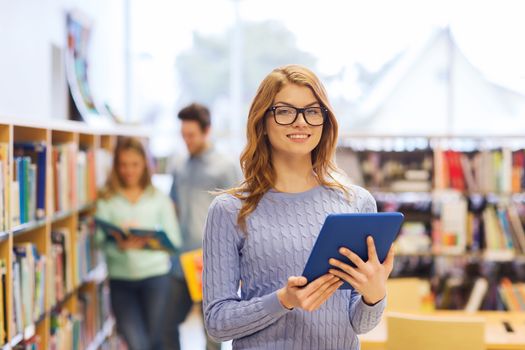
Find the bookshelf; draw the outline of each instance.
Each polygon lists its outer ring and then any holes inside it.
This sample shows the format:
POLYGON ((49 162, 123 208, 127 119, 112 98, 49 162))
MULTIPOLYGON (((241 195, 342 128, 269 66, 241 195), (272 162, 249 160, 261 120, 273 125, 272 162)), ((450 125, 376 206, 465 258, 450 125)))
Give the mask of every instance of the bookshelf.
POLYGON ((111 155, 119 136, 147 137, 146 131, 130 127, 117 127, 110 129, 93 128, 78 122, 17 120, 0 117, 0 270, 1 274, 0 287, 0 349, 49 349, 64 350, 97 349, 104 344, 115 344, 104 348, 117 349, 117 343, 111 339, 114 332, 114 322, 109 313, 109 292, 105 265, 93 242, 94 226, 91 220, 94 214, 97 188, 104 183, 107 172, 111 166, 111 155))
POLYGON ((525 310, 525 138, 521 135, 494 136, 482 137, 475 135, 423 135, 348 134, 342 135, 337 153, 337 163, 351 177, 354 182, 367 188, 375 197, 380 211, 402 211, 406 219, 396 243, 397 260, 392 275, 402 277, 414 276, 430 280, 436 297, 436 308, 462 308, 462 301, 450 305, 440 299, 450 283, 456 300, 468 299, 471 287, 479 278, 488 281, 488 290, 480 308, 491 310, 525 310))

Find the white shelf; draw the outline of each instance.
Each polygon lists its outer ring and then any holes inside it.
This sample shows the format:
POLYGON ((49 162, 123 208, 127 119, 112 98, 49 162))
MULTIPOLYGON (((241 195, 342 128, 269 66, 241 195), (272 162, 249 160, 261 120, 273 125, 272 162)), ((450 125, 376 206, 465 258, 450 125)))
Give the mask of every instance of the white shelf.
POLYGON ((24 339, 24 335, 21 333, 13 337, 13 338, 10 343, 10 346, 14 347, 15 346, 18 344, 24 339))
POLYGON ((90 282, 100 282, 104 281, 107 277, 107 269, 105 263, 104 264, 103 262, 98 264, 98 266, 91 270, 85 277, 82 281, 81 284, 87 283, 90 282))
POLYGON ((111 335, 113 328, 115 324, 113 318, 108 318, 110 319, 106 320, 102 328, 97 334, 91 343, 89 344, 85 350, 97 350, 104 342, 109 335, 111 335))
POLYGON ((35 325, 33 324, 25 328, 24 333, 24 340, 28 340, 29 339, 35 335, 35 325))

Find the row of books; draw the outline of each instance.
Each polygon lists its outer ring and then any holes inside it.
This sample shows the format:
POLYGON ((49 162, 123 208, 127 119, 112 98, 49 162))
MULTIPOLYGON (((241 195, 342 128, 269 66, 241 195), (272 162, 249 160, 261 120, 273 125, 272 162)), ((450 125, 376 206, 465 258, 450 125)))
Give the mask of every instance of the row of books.
POLYGON ((463 192, 480 193, 519 193, 525 191, 525 149, 515 150, 507 148, 465 152, 436 147, 420 150, 399 152, 373 151, 356 151, 345 148, 339 149, 337 155, 337 163, 349 176, 353 182, 371 189, 379 189, 398 192, 427 192, 433 189, 455 189, 463 192))
POLYGON ((364 151, 359 152, 346 148, 340 148, 337 152, 337 164, 349 177, 352 183, 363 186, 371 190, 375 190, 401 192, 429 192, 432 188, 432 180, 431 176, 433 167, 432 154, 431 150, 420 150, 413 152, 386 152, 364 151))
POLYGON ((97 334, 103 327, 105 322, 111 317, 110 312, 110 304, 109 287, 107 282, 95 286, 95 293, 83 292, 79 294, 79 305, 78 312, 81 316, 83 324, 82 325, 82 338, 84 343, 90 343, 95 338, 97 334))
POLYGON ((53 181, 54 185, 53 208, 55 212, 65 211, 75 209, 75 206, 81 206, 89 203, 95 200, 97 193, 97 189, 102 187, 105 183, 110 170, 112 166, 113 157, 111 152, 102 148, 92 149, 86 149, 82 148, 77 151, 77 147, 75 143, 65 143, 58 145, 54 145, 52 158, 54 174, 53 181))
POLYGON ((498 150, 487 150, 472 152, 461 152, 450 150, 442 150, 438 148, 434 150, 434 188, 439 189, 452 188, 461 191, 468 191, 472 193, 517 193, 525 191, 525 150, 519 150, 513 151, 509 148, 505 148, 498 150))
POLYGON ((95 226, 92 219, 89 217, 80 217, 77 237, 77 263, 75 264, 80 281, 84 281, 91 271, 99 266, 103 261, 103 257, 102 253, 98 248, 95 241, 95 226))
POLYGON ((16 334, 23 333, 26 328, 32 326, 45 312, 44 296, 46 273, 46 261, 45 256, 41 255, 34 244, 29 242, 23 243, 16 243, 13 248, 15 260, 13 263, 13 297, 14 313, 13 324, 16 334))
POLYGON ((68 292, 72 291, 75 285, 85 280, 89 273, 103 262, 102 252, 96 247, 94 226, 92 220, 87 217, 81 217, 76 235, 76 262, 72 263, 73 256, 71 249, 71 243, 72 235, 69 228, 65 227, 61 227, 53 228, 52 232, 51 265, 51 283, 53 290, 49 293, 51 306, 64 299, 68 292), (74 275, 78 276, 78 281, 74 281, 74 275))
MULTIPOLYGON (((8 143, 0 143, 0 230, 6 231, 8 222, 8 203, 11 202, 12 222, 14 226, 43 218, 46 212, 46 162, 47 148, 45 142, 16 142, 14 146, 14 172, 10 187, 8 181, 8 143)), ((112 153, 103 149, 82 149, 77 152, 77 145, 71 142, 53 146, 52 153, 53 185, 52 208, 54 212, 67 211, 94 201, 99 188, 105 183, 107 175, 112 165, 112 153)))
POLYGON ((64 309, 54 312, 51 319, 50 350, 77 350, 86 349, 103 329, 106 321, 109 320, 109 292, 106 284, 102 284, 92 289, 81 290, 78 295, 78 308, 73 313, 64 309))
MULTIPOLYGON (((14 324, 16 333, 20 334, 44 314, 44 288, 46 262, 45 257, 40 255, 32 243, 23 243, 14 245, 16 260, 13 267, 14 277, 13 289, 14 301, 14 324)), ((64 350, 75 349, 84 349, 93 339, 104 323, 109 317, 109 296, 107 286, 102 286, 97 289, 98 295, 94 297, 88 293, 79 293, 79 312, 73 315, 61 310, 55 311, 51 317, 51 326, 50 349, 64 350), (95 300, 100 304, 95 306, 95 300)), ((72 268, 68 262, 70 258, 70 244, 71 234, 67 228, 53 228, 51 252, 47 265, 49 270, 51 287, 48 295, 53 306, 64 300, 73 288, 72 268)), ((87 252, 92 247, 88 237, 93 237, 93 225, 89 226, 88 220, 81 220, 79 236, 87 239, 78 241, 78 252, 87 252)), ((101 260, 92 260, 84 254, 78 254, 78 265, 82 265, 85 272, 79 275, 82 279, 92 268, 92 264, 98 264, 101 260)), ((39 340, 37 336, 18 344, 16 349, 39 349, 39 340)), ((4 318, 0 320, 1 328, 0 335, 5 342, 6 338, 5 324, 1 324, 6 317, 3 311, 4 318)), ((2 281, 6 281, 4 272, 2 281)), ((2 307, 7 304, 2 303, 2 307)), ((99 254, 96 259, 100 258, 99 254)))
POLYGON ((498 288, 499 295, 503 304, 505 309, 509 311, 525 312, 525 282, 517 283, 512 283, 509 278, 503 278, 498 288))
POLYGON ((517 261, 497 262, 466 258, 462 259, 439 259, 434 262, 434 274, 431 280, 433 294, 435 297, 436 309, 460 309, 472 312, 479 310, 498 310, 523 311, 524 292, 525 278, 524 271, 525 263, 517 261))
POLYGON ((49 294, 50 301, 50 305, 54 305, 58 302, 63 301, 68 292, 72 291, 73 287, 73 273, 70 262, 71 254, 70 250, 71 244, 71 235, 70 230, 66 227, 52 228, 51 239, 52 243, 51 248, 50 284, 51 286, 49 294))
POLYGON ((80 340, 81 318, 76 315, 72 315, 68 310, 58 310, 51 315, 51 324, 50 331, 49 350, 64 350, 68 349, 75 350, 80 349, 80 340))
POLYGON ((465 197, 458 193, 451 192, 435 197, 433 202, 434 218, 432 222, 432 245, 434 253, 441 253, 460 254, 466 251, 492 253, 506 255, 511 257, 515 254, 525 254, 525 233, 523 223, 525 216, 525 207, 524 203, 502 200, 496 204, 488 202, 486 197, 465 197))

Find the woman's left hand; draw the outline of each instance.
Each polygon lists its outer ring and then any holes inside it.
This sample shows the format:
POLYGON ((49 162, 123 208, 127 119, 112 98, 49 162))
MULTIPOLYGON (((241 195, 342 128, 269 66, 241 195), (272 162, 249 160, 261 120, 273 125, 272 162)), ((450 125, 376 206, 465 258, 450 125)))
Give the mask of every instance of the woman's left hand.
POLYGON ((361 294, 365 303, 371 305, 375 304, 383 299, 386 295, 386 282, 393 268, 394 256, 393 246, 391 247, 384 262, 381 264, 378 258, 373 238, 370 235, 367 239, 368 251, 368 261, 364 262, 358 255, 346 248, 341 248, 339 252, 355 264, 355 268, 338 260, 333 258, 329 261, 331 265, 341 269, 330 269, 328 272, 349 283, 355 290, 361 294))

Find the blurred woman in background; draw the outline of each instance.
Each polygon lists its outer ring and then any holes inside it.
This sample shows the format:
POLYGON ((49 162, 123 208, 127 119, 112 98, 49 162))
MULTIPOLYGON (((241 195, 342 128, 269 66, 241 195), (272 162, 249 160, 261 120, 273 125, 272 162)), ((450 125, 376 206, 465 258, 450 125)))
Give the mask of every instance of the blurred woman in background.
MULTIPOLYGON (((131 236, 125 240, 114 234, 115 240, 108 240, 100 230, 97 234, 97 241, 105 254, 110 283, 111 304, 116 320, 117 330, 127 343, 129 350, 157 350, 162 349, 163 312, 167 301, 170 279, 168 275, 170 268, 170 259, 168 253, 163 251, 144 249, 146 241, 142 237, 131 236)), ((112 170, 97 203, 97 218, 104 220, 125 229, 132 227, 145 228, 161 227, 175 246, 180 246, 180 235, 171 199, 154 187, 151 182, 151 174, 147 161, 145 149, 140 140, 133 138, 121 138, 118 143, 115 152, 112 170)))

